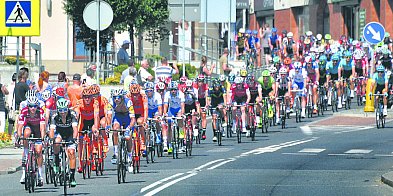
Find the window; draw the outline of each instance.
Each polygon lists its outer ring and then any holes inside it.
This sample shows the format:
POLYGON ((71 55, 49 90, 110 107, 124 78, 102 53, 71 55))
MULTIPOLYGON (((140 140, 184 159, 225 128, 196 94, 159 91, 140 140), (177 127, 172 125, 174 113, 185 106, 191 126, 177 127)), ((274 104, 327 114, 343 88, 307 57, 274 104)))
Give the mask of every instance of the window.
POLYGON ((85 43, 82 41, 78 41, 76 38, 78 33, 80 29, 74 22, 73 28, 74 26, 73 37, 73 61, 86 61, 88 58, 86 52, 85 43))

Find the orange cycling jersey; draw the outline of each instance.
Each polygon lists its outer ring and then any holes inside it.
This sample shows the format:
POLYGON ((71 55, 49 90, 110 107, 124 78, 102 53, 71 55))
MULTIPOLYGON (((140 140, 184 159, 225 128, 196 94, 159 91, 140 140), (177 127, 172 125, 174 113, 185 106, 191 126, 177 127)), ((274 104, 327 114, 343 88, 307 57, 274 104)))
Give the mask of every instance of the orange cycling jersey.
POLYGON ((84 104, 86 103, 82 100, 78 100, 75 108, 74 111, 78 113, 80 117, 79 130, 82 130, 86 128, 84 125, 85 121, 88 122, 90 129, 92 125, 90 124, 93 124, 95 117, 97 117, 99 113, 99 104, 97 100, 95 99, 94 98, 90 104, 84 104))
POLYGON ((105 110, 107 107, 109 103, 107 98, 104 97, 100 95, 99 97, 98 95, 97 101, 98 99, 99 111, 99 116, 100 118, 105 117, 105 110))
POLYGON ((147 112, 147 99, 145 94, 137 93, 139 94, 127 94, 127 97, 130 98, 133 104, 134 112, 137 115, 141 115, 143 118, 145 115, 145 108, 147 112))

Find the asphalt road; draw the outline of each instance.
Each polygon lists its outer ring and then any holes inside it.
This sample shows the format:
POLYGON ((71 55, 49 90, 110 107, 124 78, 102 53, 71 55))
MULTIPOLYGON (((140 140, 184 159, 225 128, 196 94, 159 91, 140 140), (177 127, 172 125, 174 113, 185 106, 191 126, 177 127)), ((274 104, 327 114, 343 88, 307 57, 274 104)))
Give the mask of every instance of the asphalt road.
MULTIPOLYGON (((279 127, 270 128, 268 134, 258 131, 256 141, 252 141, 248 138, 244 138, 242 143, 238 144, 235 138, 225 138, 221 147, 211 141, 212 133, 208 131, 208 139, 195 146, 192 158, 181 154, 179 159, 175 160, 170 157, 156 158, 156 162, 152 164, 142 163, 141 172, 137 174, 128 174, 126 184, 117 184, 115 166, 106 161, 106 170, 103 177, 93 175, 91 179, 83 180, 81 174, 76 174, 78 186, 69 190, 72 195, 214 195, 393 195, 393 189, 380 181, 380 176, 392 169, 393 161, 393 123, 389 122, 386 129, 376 129, 374 124, 358 126, 357 121, 349 126, 319 126, 318 123, 307 126, 311 122, 329 120, 334 123, 335 118, 347 118, 343 116, 333 117, 329 111, 325 116, 311 119, 306 119, 301 123, 295 123, 293 118, 289 120, 288 128, 284 130, 279 127)), ((20 172, 0 176, 1 195, 16 195, 27 194, 23 187, 19 184, 20 172)), ((35 191, 41 195, 61 195, 63 190, 46 184, 35 191)))

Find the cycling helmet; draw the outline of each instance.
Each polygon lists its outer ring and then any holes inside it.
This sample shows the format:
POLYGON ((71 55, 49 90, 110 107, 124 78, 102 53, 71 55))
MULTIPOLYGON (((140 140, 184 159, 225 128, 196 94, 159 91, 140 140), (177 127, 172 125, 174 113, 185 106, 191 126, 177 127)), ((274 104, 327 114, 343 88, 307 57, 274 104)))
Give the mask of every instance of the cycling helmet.
POLYGON ((132 82, 129 86, 129 89, 132 94, 136 94, 140 93, 140 85, 138 84, 132 84, 132 82))
POLYGON ((312 57, 310 56, 306 56, 305 59, 305 63, 312 63, 312 57))
POLYGON ((293 33, 292 32, 288 32, 287 37, 289 38, 293 38, 293 33))
POLYGON ((285 67, 282 67, 281 69, 280 67, 279 74, 287 74, 288 73, 286 68, 285 67))
POLYGON ((240 77, 236 77, 234 81, 235 84, 241 84, 243 81, 244 80, 240 77))
POLYGON ((182 76, 181 78, 180 76, 180 81, 181 83, 185 83, 187 81, 187 77, 186 76, 182 76))
POLYGON ((269 66, 269 72, 272 73, 276 73, 277 72, 277 68, 275 66, 271 66, 270 68, 269 66))
POLYGON ((272 28, 272 32, 275 33, 277 32, 277 29, 276 28, 272 28))
POLYGON ((39 105, 39 101, 37 97, 38 96, 31 96, 26 99, 28 105, 39 105))
POLYGON ((247 82, 250 83, 255 81, 255 77, 253 75, 249 75, 248 77, 247 75, 247 82))
POLYGON ((275 64, 280 62, 280 58, 277 56, 276 55, 273 59, 273 63, 275 64))
MULTIPOLYGON (((56 96, 63 97, 65 96, 65 89, 62 87, 58 87, 55 92, 56 96)), ((90 91, 90 89, 92 87, 88 87, 90 91)))
POLYGON ((231 83, 233 83, 235 79, 235 76, 232 72, 229 76, 228 81, 231 83))
POLYGON ((239 30, 239 34, 240 33, 244 34, 245 33, 245 29, 244 28, 240 28, 239 30))
POLYGON ((82 92, 82 96, 87 96, 91 95, 91 91, 89 87, 84 87, 86 88, 83 88, 82 92))
POLYGON ((262 77, 269 77, 270 75, 270 71, 268 70, 264 70, 262 73, 262 77))
POLYGON ((144 89, 147 90, 153 90, 154 88, 154 83, 152 82, 148 82, 144 84, 144 89))
POLYGON ((387 55, 389 55, 390 52, 389 49, 385 48, 383 49, 382 50, 382 54, 387 55))
POLYGON ((168 78, 167 76, 161 76, 157 78, 159 79, 158 80, 161 82, 166 82, 168 78))
POLYGON ((186 86, 187 87, 192 87, 193 83, 192 80, 188 80, 185 82, 186 86))
POLYGON ((356 43, 355 47, 359 49, 360 49, 361 45, 361 43, 359 42, 357 43, 356 43))
POLYGON ((65 98, 61 98, 57 100, 56 105, 57 110, 61 109, 65 109, 68 108, 69 103, 68 102, 65 98))
POLYGON ((258 31, 257 30, 253 30, 252 33, 253 35, 257 35, 258 33, 258 31))
POLYGON ((325 40, 331 40, 331 35, 329 34, 325 34, 325 40))
POLYGON ((178 89, 178 83, 176 81, 172 81, 168 86, 169 90, 178 89))
POLYGON ((354 59, 358 60, 362 59, 363 55, 363 52, 360 50, 355 50, 353 55, 354 59))
POLYGON ((247 31, 246 29, 246 34, 251 34, 252 32, 252 31, 248 29, 247 31))
POLYGON ((389 32, 385 32, 384 38, 385 37, 390 37, 390 33, 389 32))
POLYGON ((212 85, 213 83, 213 87, 220 87, 221 85, 220 81, 218 79, 214 79, 212 85))
POLYGON ((318 41, 321 41, 322 39, 322 35, 321 34, 317 34, 316 37, 318 41))
POLYGON ((385 70, 384 66, 380 65, 376 68, 377 72, 384 72, 385 70))
POLYGON ((284 59, 284 64, 287 65, 291 64, 292 62, 291 58, 287 57, 284 59))
POLYGON ((112 97, 117 96, 123 96, 124 94, 123 89, 116 89, 111 92, 112 97))
POLYGON ((164 90, 166 86, 165 87, 165 83, 161 82, 158 82, 156 85, 156 89, 159 90, 164 90))
POLYGON ((42 99, 46 101, 47 100, 51 97, 51 93, 50 90, 46 89, 47 90, 44 90, 41 94, 42 99))
POLYGON ((99 85, 95 84, 94 84, 90 87, 92 95, 95 95, 100 93, 100 89, 99 85))
POLYGON ((307 31, 306 34, 306 36, 312 36, 313 35, 312 31, 307 31))
POLYGON ((369 47, 369 44, 366 42, 365 42, 362 44, 363 48, 369 47))
POLYGON ((321 55, 319 58, 319 61, 322 62, 326 62, 327 61, 327 57, 325 55, 321 55))
POLYGON ((25 96, 26 98, 36 96, 36 91, 34 90, 28 90, 25 94, 25 96))
POLYGON ((295 62, 294 64, 294 68, 297 69, 301 69, 302 67, 302 66, 301 62, 295 62))
POLYGON ((346 51, 344 54, 345 57, 352 57, 352 53, 350 51, 346 51))
POLYGON ((220 75, 219 80, 222 82, 224 82, 226 79, 225 75, 220 75))
POLYGON ((325 50, 324 46, 320 46, 318 49, 318 53, 324 53, 325 51, 325 50))
POLYGON ((247 75, 247 71, 245 69, 241 69, 240 72, 240 76, 242 77, 246 77, 247 75))
POLYGON ((339 59, 339 55, 337 54, 332 54, 334 55, 330 58, 333 60, 338 61, 339 59))
POLYGON ((201 81, 203 82, 205 80, 205 76, 203 74, 199 74, 198 77, 199 78, 196 80, 201 81))

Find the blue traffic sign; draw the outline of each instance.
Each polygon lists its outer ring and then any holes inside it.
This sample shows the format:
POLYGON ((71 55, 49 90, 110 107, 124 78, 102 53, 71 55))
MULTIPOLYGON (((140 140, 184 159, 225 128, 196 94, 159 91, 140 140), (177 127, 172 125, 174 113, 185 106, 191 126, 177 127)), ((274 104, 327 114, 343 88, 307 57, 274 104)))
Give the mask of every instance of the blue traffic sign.
POLYGON ((29 1, 6 1, 5 4, 5 13, 6 17, 5 20, 6 27, 31 27, 31 2, 29 1))
POLYGON ((363 34, 365 40, 371 44, 377 44, 382 41, 383 41, 385 33, 385 29, 384 28, 380 23, 376 22, 370 22, 364 27, 363 34))

